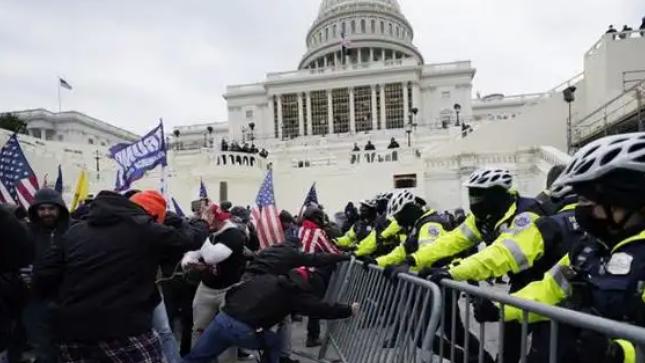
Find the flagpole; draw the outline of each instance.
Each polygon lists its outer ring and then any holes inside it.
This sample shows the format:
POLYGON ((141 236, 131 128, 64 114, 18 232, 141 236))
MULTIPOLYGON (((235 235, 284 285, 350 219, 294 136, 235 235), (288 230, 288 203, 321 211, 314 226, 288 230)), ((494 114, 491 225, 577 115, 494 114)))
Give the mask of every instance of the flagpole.
POLYGON ((58 85, 58 111, 60 114, 61 110, 61 91, 60 78, 59 76, 58 85))

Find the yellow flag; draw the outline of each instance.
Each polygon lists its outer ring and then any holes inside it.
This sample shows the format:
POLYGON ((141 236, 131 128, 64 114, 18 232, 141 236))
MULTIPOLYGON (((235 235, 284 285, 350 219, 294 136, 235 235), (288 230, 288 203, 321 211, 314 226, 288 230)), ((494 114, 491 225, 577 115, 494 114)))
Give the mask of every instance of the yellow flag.
POLYGON ((88 198, 89 190, 89 182, 86 171, 83 169, 78 177, 74 194, 71 205, 70 211, 74 211, 79 205, 83 201, 88 198))

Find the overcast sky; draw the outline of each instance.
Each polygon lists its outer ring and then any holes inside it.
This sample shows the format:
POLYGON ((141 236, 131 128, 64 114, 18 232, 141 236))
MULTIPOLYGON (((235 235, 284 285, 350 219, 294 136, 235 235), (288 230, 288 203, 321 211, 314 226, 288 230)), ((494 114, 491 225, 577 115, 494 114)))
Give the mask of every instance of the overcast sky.
MULTIPOLYGON (((318 11, 320 0, 54 0, 0 0, 0 112, 42 107, 57 111, 57 76, 61 76, 75 88, 71 92, 63 90, 63 110, 73 109, 138 133, 143 133, 163 117, 168 130, 176 125, 227 120, 227 110, 222 95, 227 85, 262 81, 267 72, 294 70, 305 50, 305 36, 318 11)), ((545 91, 581 71, 583 54, 611 24, 621 28, 624 23, 637 28, 645 12, 645 0, 400 0, 403 11, 415 29, 415 43, 428 63, 470 59, 477 69, 473 89, 483 94, 498 92, 509 94, 545 91)))

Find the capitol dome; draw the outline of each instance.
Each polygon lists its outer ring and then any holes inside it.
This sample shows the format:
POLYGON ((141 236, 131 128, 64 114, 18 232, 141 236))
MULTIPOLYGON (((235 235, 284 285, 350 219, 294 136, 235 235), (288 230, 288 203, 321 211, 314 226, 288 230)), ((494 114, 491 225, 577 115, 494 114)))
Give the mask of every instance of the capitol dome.
POLYGON ((318 15, 306 37, 307 51, 299 65, 299 69, 321 68, 343 64, 364 63, 394 59, 411 58, 415 59, 419 64, 423 64, 423 57, 413 44, 413 30, 410 24, 402 13, 397 0, 322 0, 318 15), (343 35, 349 44, 350 54, 345 57, 341 51, 341 44, 343 40, 343 35))

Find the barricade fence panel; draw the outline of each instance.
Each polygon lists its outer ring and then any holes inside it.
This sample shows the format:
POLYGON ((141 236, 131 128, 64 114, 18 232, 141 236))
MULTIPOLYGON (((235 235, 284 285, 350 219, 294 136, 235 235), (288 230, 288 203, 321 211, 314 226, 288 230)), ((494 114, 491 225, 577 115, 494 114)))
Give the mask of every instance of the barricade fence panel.
POLYGON ((440 286, 413 275, 403 274, 393 279, 385 278, 382 268, 371 265, 366 269, 361 261, 352 260, 339 266, 330 281, 325 298, 328 302, 361 303, 361 314, 351 319, 327 322, 327 332, 317 359, 320 363, 338 359, 344 363, 401 362, 507 363, 524 362, 578 363, 575 353, 576 338, 580 331, 589 330, 603 334, 612 339, 626 339, 639 348, 645 346, 645 328, 555 306, 550 306, 514 297, 495 287, 444 280, 440 286), (499 322, 477 323, 471 306, 482 301, 493 301, 500 307, 499 322), (507 305, 522 310, 523 320, 518 322, 504 322, 503 309, 507 305), (529 313, 536 313, 548 319, 535 323, 527 323, 529 313))
POLYGON ((438 326, 441 308, 441 293, 439 287, 430 282, 411 275, 403 275, 393 280, 387 279, 383 274, 383 269, 375 266, 364 267, 362 262, 354 260, 340 266, 330 281, 326 297, 330 301, 352 304, 354 302, 361 303, 361 313, 352 319, 327 322, 327 333, 318 357, 321 362, 327 359, 332 355, 328 348, 332 348, 342 362, 427 362, 430 358, 429 351, 438 326))

